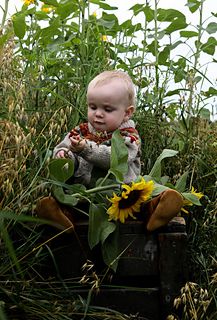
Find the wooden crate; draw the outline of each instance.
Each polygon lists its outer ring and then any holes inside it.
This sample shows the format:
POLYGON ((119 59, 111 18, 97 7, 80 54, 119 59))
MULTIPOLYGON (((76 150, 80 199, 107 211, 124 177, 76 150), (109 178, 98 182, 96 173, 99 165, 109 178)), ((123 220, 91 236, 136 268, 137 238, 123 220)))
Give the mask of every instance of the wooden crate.
MULTIPOLYGON (((100 287, 99 294, 92 294, 91 305, 109 307, 126 314, 136 314, 147 319, 155 320, 164 319, 171 311, 174 298, 179 294, 179 290, 185 282, 187 273, 185 260, 185 256, 187 237, 184 218, 175 218, 167 226, 149 234, 146 230, 144 223, 140 221, 131 221, 121 225, 120 232, 120 246, 123 253, 120 259, 116 273, 110 271, 100 287)), ((98 247, 91 251, 89 248, 87 239, 88 225, 85 221, 76 224, 76 234, 67 235, 65 234, 50 243, 50 249, 52 250, 55 260, 55 264, 58 268, 57 273, 62 279, 78 278, 79 279, 83 276, 82 267, 88 259, 94 262, 97 274, 104 276, 106 267, 103 263, 100 253, 100 248, 98 247)), ((73 292, 87 298, 89 287, 74 290, 73 292)))

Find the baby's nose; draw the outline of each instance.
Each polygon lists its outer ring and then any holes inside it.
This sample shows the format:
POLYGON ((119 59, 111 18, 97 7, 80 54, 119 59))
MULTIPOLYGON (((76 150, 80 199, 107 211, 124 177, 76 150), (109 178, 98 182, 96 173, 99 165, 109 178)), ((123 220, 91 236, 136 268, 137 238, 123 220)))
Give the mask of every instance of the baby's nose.
POLYGON ((97 109, 95 114, 96 114, 97 117, 103 117, 103 114, 102 110, 98 109, 97 109))

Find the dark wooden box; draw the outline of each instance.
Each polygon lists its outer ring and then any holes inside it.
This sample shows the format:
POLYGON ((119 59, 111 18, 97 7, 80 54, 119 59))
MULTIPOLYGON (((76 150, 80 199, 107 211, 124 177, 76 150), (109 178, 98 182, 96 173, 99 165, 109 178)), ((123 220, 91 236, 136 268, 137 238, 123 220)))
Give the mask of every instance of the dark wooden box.
MULTIPOLYGON (((75 233, 70 235, 65 234, 50 242, 50 249, 52 250, 57 274, 63 279, 76 279, 80 280, 83 275, 82 266, 86 263, 87 259, 91 260, 95 265, 95 269, 100 279, 104 278, 97 293, 92 293, 91 305, 108 307, 126 314, 137 314, 145 319, 166 319, 166 316, 171 312, 174 298, 179 294, 180 289, 184 284, 186 280, 187 271, 186 267, 185 256, 187 241, 185 222, 183 218, 174 218, 167 226, 162 228, 157 231, 150 233, 146 231, 144 223, 140 221, 130 221, 121 225, 120 232, 120 246, 123 253, 120 259, 116 273, 109 271, 103 263, 100 252, 99 246, 92 251, 89 249, 87 237, 88 231, 88 226, 87 222, 81 222, 76 224, 75 233)), ((81 286, 73 292, 87 298, 88 293, 90 288, 85 286, 81 290, 81 286)))

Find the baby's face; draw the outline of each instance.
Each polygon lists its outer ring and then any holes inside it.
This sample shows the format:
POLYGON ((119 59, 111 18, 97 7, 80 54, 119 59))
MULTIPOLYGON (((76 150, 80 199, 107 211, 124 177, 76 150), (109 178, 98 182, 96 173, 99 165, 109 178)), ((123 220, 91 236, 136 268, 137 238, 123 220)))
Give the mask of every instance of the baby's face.
POLYGON ((98 131, 105 132, 103 131, 110 132, 116 130, 121 124, 129 119, 133 113, 134 107, 129 105, 128 99, 127 94, 128 96, 127 90, 122 80, 116 79, 112 79, 109 83, 101 84, 94 87, 90 86, 87 93, 88 113, 88 120, 94 128, 98 131))

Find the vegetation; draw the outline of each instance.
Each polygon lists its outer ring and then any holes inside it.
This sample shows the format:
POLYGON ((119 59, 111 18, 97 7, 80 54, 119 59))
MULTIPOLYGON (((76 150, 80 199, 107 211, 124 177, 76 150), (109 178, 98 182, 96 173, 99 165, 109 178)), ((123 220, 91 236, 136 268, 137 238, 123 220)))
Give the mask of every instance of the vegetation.
MULTIPOLYGON (((119 23, 115 9, 103 0, 48 0, 41 2, 32 0, 24 1, 22 9, 7 20, 8 0, 5 0, 5 6, 1 7, 3 14, 0 36, 0 147, 1 151, 0 162, 0 208, 1 212, 0 227, 1 236, 0 289, 0 319, 11 319, 114 319, 130 319, 130 317, 110 310, 91 309, 88 302, 76 296, 73 303, 70 294, 70 286, 77 285, 76 279, 69 284, 61 280, 50 282, 48 286, 38 267, 42 265, 48 255, 53 257, 46 242, 40 243, 42 231, 34 214, 34 207, 37 199, 50 193, 51 186, 48 169, 53 147, 58 143, 69 129, 85 118, 86 100, 85 96, 87 84, 96 74, 106 69, 121 69, 128 72, 137 86, 137 110, 135 117, 142 141, 143 174, 149 173, 159 155, 165 148, 177 150, 179 155, 164 163, 163 174, 170 176, 163 179, 173 183, 188 171, 187 182, 189 190, 193 187, 204 194, 201 207, 192 208, 190 214, 185 215, 189 237, 188 258, 190 269, 190 280, 174 302, 175 306, 173 315, 168 315, 168 319, 179 319, 178 312, 182 314, 181 319, 216 319, 217 247, 216 235, 217 197, 217 123, 214 119, 215 96, 217 92, 216 85, 207 77, 207 66, 211 64, 215 67, 217 61, 214 57, 216 47, 217 13, 211 13, 209 18, 203 19, 203 8, 206 4, 206 0, 187 0, 186 4, 191 14, 198 13, 198 25, 191 25, 183 13, 174 9, 162 9, 157 0, 147 1, 143 4, 136 4, 131 8, 132 18, 140 14, 142 23, 133 23, 133 18, 119 23), (188 48, 188 54, 182 56, 183 48, 188 48), (207 62, 204 66, 201 58, 204 54, 207 62), (102 12, 100 16, 93 11, 93 5, 96 10, 102 12), (63 291, 67 297, 62 301, 63 291)), ((96 290, 98 278, 96 274, 92 275, 92 285, 96 290)))

